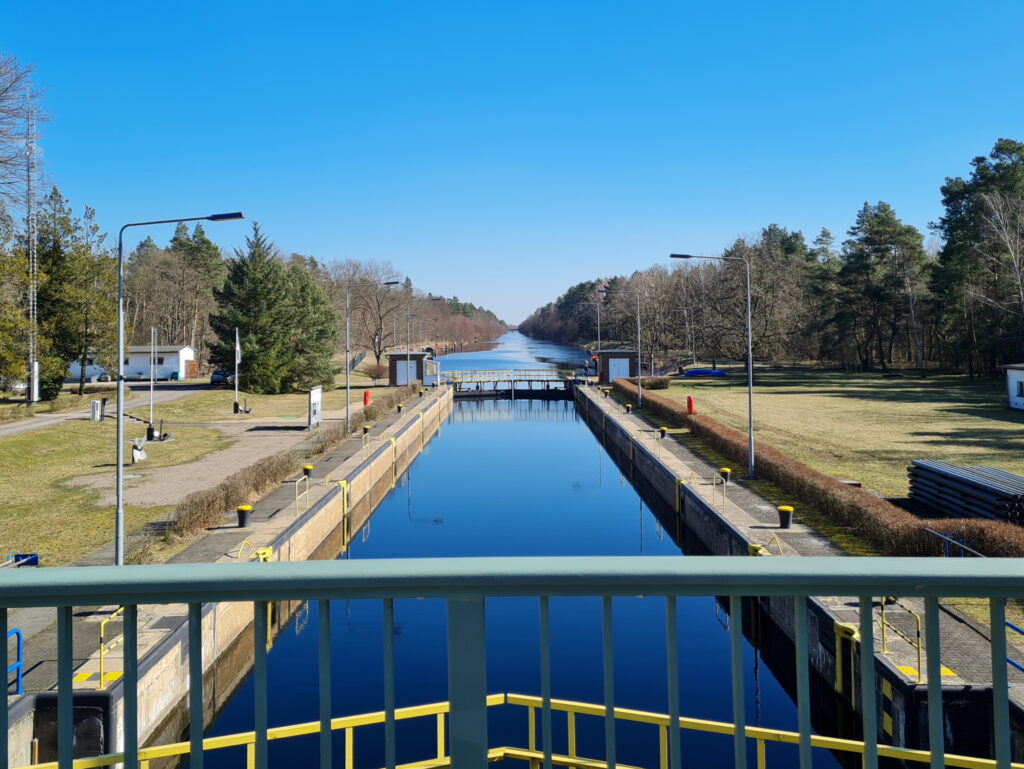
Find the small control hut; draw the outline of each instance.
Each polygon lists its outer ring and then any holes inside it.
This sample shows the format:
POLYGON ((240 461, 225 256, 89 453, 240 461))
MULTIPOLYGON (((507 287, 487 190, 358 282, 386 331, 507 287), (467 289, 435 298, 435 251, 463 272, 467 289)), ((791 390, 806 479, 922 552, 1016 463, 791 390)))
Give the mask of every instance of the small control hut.
POLYGON ((638 372, 637 352, 630 350, 614 350, 601 350, 597 352, 598 383, 609 383, 618 378, 636 377, 638 372))
POLYGON ((436 362, 429 360, 430 353, 413 351, 407 352, 400 351, 388 353, 389 369, 389 386, 405 385, 417 380, 425 384, 430 384, 426 376, 428 365, 432 363, 436 369, 436 362))

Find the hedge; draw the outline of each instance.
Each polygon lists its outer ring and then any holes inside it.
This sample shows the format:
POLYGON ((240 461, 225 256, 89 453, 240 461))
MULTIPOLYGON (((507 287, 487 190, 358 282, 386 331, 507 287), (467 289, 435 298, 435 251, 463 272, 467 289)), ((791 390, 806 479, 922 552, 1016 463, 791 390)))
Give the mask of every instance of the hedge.
MULTIPOLYGON (((980 552, 991 557, 1024 557, 1024 528, 1011 523, 981 519, 939 518, 923 521, 905 510, 863 489, 845 484, 787 456, 777 449, 759 441, 755 456, 756 474, 838 524, 852 528, 867 542, 887 556, 937 556, 943 553, 942 541, 923 529, 928 528, 961 539, 980 552)), ((748 463, 747 435, 704 415, 687 414, 685 405, 662 395, 648 394, 645 387, 644 406, 676 426, 683 426, 713 449, 744 467, 748 463)), ((614 387, 630 398, 636 399, 637 387, 623 380, 615 380, 614 387)))

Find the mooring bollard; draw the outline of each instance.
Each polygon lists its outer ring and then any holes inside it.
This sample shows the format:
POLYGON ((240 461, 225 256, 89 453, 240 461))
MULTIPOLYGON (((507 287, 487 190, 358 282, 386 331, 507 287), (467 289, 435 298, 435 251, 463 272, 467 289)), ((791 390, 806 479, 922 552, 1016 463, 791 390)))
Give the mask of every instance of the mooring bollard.
POLYGON ((722 467, 724 468, 720 468, 720 475, 723 477, 725 484, 729 484, 731 477, 731 469, 727 467, 722 467))
POLYGON ((659 428, 660 438, 663 439, 666 437, 667 433, 667 428, 663 426, 659 428))
POLYGON ((310 478, 312 471, 314 466, 310 464, 303 465, 303 473, 305 478, 310 478))
POLYGON ((371 425, 367 425, 365 424, 362 426, 363 436, 369 435, 368 434, 371 428, 371 425))
POLYGON ((631 413, 632 406, 633 408, 632 404, 625 404, 625 408, 627 415, 631 413))
POLYGON ((780 528, 785 529, 789 529, 791 526, 794 508, 792 506, 784 505, 777 508, 780 520, 780 528))
POLYGON ((398 403, 397 406, 397 411, 399 414, 402 413, 403 408, 403 404, 402 403, 398 403))
POLYGON ((252 505, 241 505, 236 508, 236 510, 238 517, 238 526, 241 528, 247 528, 249 525, 250 514, 252 509, 252 505))

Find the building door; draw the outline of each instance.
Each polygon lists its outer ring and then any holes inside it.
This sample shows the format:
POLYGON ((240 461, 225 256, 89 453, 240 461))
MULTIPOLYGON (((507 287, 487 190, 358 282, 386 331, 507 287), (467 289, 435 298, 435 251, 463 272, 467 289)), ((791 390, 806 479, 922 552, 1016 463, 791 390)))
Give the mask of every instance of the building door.
POLYGON ((629 376, 629 359, 621 358, 611 358, 608 360, 609 372, 609 381, 619 378, 625 378, 629 376))
POLYGON ((407 361, 399 358, 396 362, 396 385, 404 385, 408 384, 415 379, 417 364, 415 360, 407 361))

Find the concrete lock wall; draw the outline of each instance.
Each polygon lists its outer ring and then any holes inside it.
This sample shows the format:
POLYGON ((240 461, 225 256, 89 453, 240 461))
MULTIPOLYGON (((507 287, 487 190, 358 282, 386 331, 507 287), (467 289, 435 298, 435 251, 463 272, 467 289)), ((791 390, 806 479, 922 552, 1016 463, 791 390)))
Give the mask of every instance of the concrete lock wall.
MULTIPOLYGON (((677 512, 677 523, 711 555, 747 556, 752 542, 658 458, 654 439, 632 432, 617 419, 617 402, 594 388, 576 387, 575 395, 577 410, 606 447, 615 451, 628 462, 624 469, 635 483, 641 479, 663 503, 677 512)), ((808 638, 811 672, 835 694, 830 703, 821 703, 835 712, 837 699, 858 719, 861 708, 859 689, 860 644, 837 636, 836 628, 839 618, 820 601, 814 598, 808 599, 808 638), (856 680, 849 679, 851 669, 856 680)), ((875 653, 876 689, 875 693, 879 738, 894 746, 921 745, 926 741, 927 723, 926 687, 906 680, 885 656, 875 653)), ((983 705, 990 710, 991 693, 948 687, 943 690, 943 706, 947 721, 964 727, 947 730, 947 751, 979 755, 985 751, 984 745, 978 745, 978 726, 986 724, 983 705)), ((793 598, 781 597, 754 597, 748 603, 754 611, 744 611, 745 631, 750 623, 760 623, 750 637, 768 632, 777 644, 787 645, 790 659, 795 643, 793 598)), ((1015 707, 1010 707, 1015 742, 1020 741, 1024 720, 1015 707)), ((793 665, 788 657, 784 664, 793 665)))
MULTIPOLYGON (((446 387, 428 391, 424 397, 409 407, 399 420, 384 431, 383 439, 374 436, 367 447, 365 460, 358 452, 333 474, 333 487, 271 541, 253 545, 271 544, 274 560, 291 561, 336 557, 348 545, 345 532, 351 537, 367 522, 379 503, 431 438, 439 432, 453 405, 452 390, 446 387), (347 511, 349 521, 342 520, 347 511)), ((188 665, 186 604, 160 608, 163 615, 183 615, 179 624, 139 659, 138 714, 140 745, 177 741, 187 725, 188 676, 183 674, 188 665)), ((204 711, 209 721, 246 676, 252 664, 251 648, 253 613, 253 602, 224 603, 202 606, 202 651, 204 675, 204 711)), ((12 722, 9 731, 9 760, 11 767, 30 765, 34 712, 30 707, 12 722)), ((109 688, 116 724, 116 745, 123 748, 123 685, 120 681, 109 688)), ((272 633, 280 630, 303 603, 281 602, 273 605, 272 633)), ((145 609, 140 606, 140 627, 145 609)))

